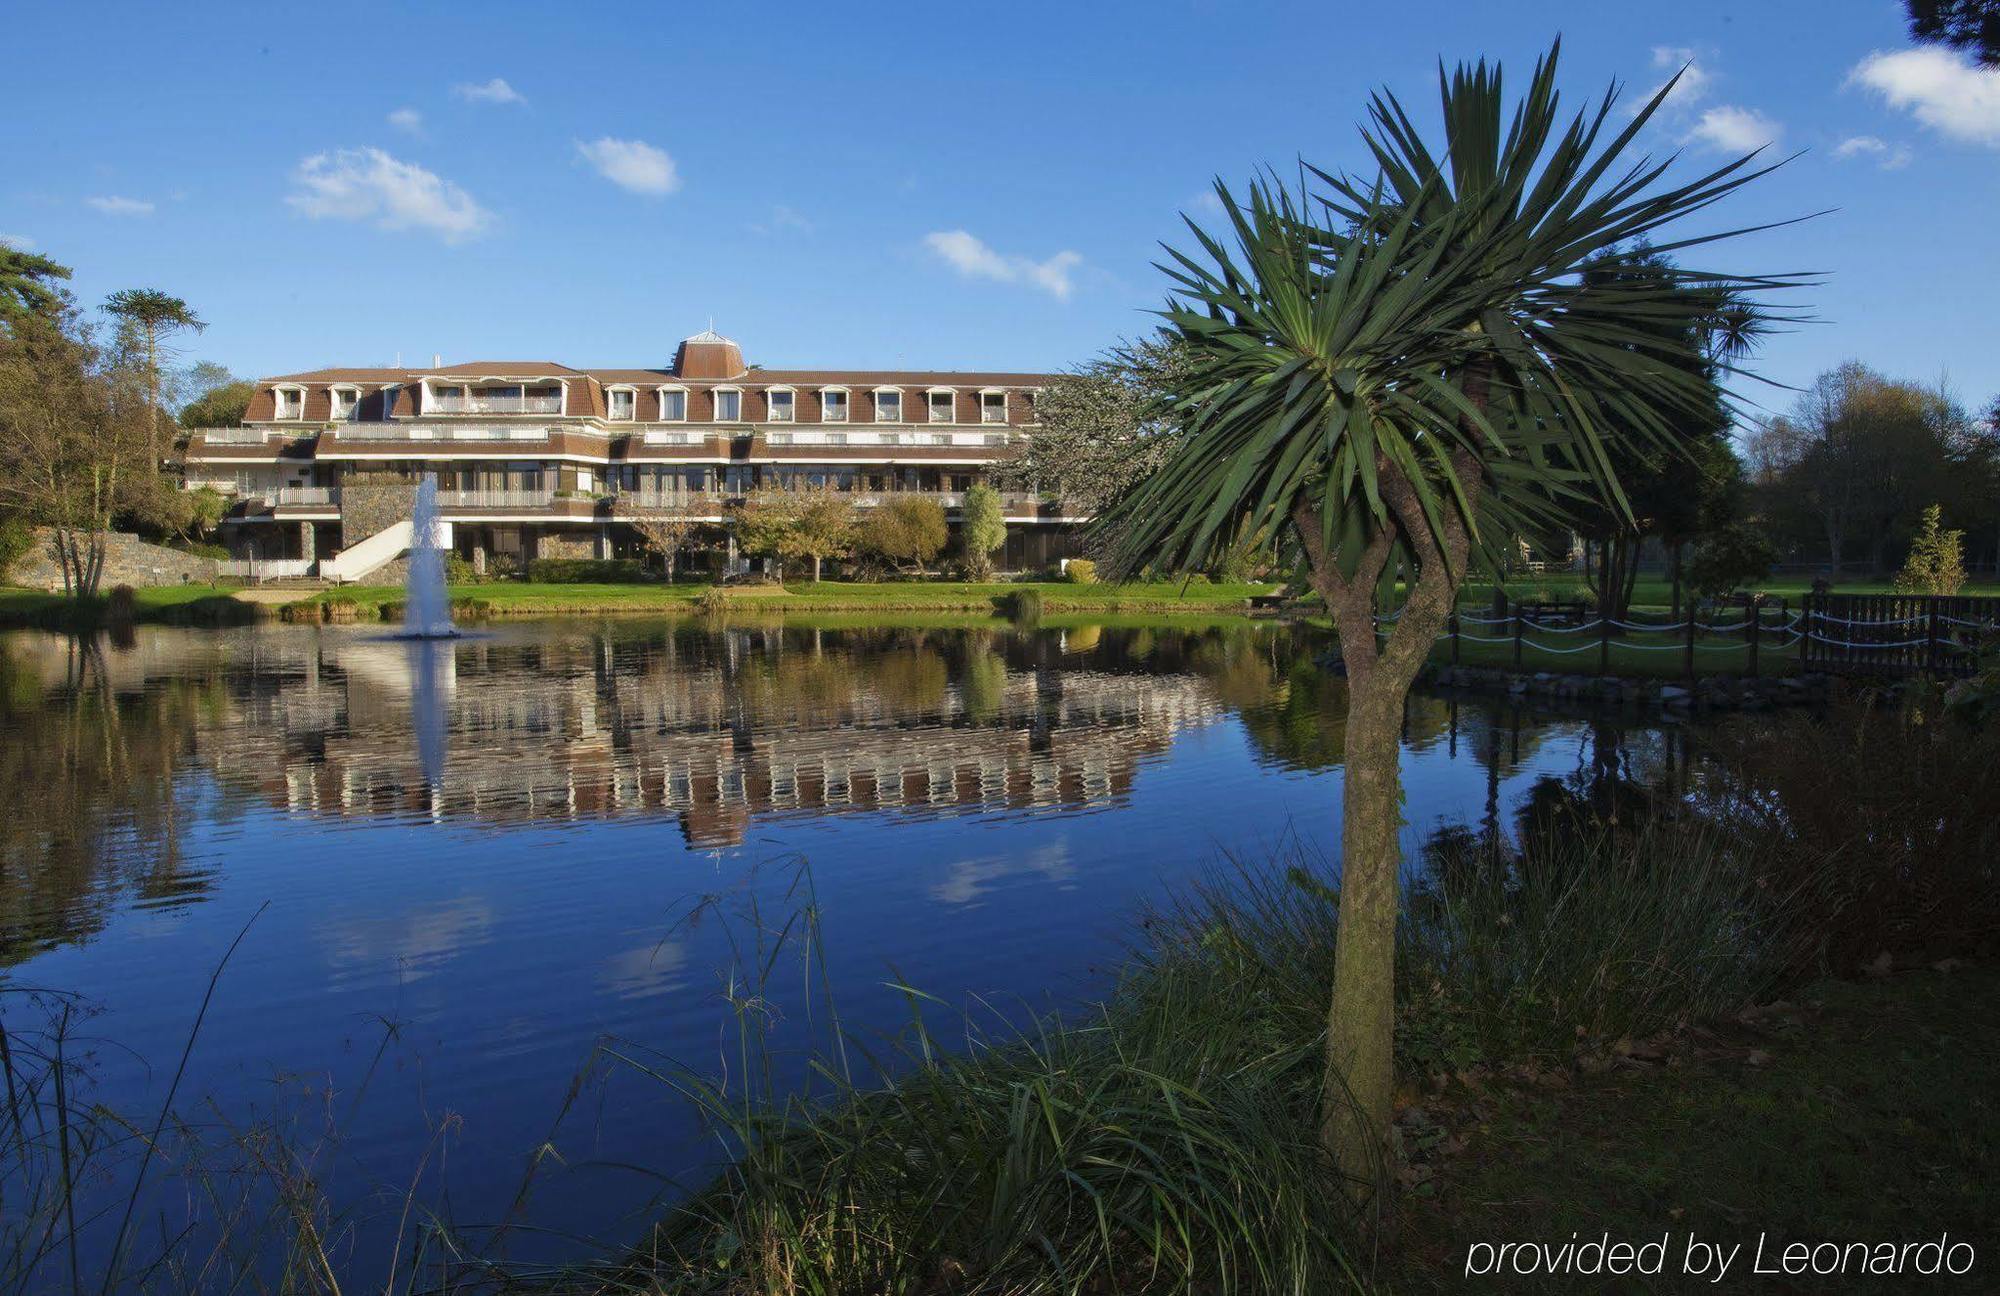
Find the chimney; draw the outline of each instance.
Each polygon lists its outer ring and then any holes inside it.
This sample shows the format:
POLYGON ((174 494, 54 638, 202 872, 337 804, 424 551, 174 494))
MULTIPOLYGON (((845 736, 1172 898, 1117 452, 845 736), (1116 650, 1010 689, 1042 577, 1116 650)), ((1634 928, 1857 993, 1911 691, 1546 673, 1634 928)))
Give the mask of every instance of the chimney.
POLYGON ((442 362, 441 353, 434 353, 432 360, 432 369, 442 368, 442 362))

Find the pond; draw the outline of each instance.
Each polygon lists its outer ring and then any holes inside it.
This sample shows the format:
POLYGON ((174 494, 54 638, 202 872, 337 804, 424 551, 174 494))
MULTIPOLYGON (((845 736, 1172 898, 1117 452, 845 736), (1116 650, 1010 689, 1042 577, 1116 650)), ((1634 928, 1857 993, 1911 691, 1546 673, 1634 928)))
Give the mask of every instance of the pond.
MULTIPOLYGON (((914 986, 937 1033, 1072 1004, 1104 985, 1141 909, 1225 864, 1331 847, 1338 834, 1342 681, 1314 665, 1327 639, 1307 628, 1251 621, 1010 629, 986 625, 712 625, 684 620, 512 624, 442 646, 396 643, 367 628, 266 626, 222 632, 143 628, 120 643, 25 631, 0 636, 1 759, 8 796, 0 846, 0 1021, 19 1034, 33 1025, 29 987, 75 996, 78 1081, 114 1111, 150 1114, 162 1101, 218 963, 240 933, 191 1051, 176 1103, 224 1130, 266 1122, 319 1147, 314 1176, 344 1210, 422 1175, 426 1194, 471 1226, 515 1219, 537 1231, 517 1249, 560 1255, 566 1233, 624 1241, 674 1178, 697 1180, 715 1153, 672 1090, 623 1068, 589 1067, 595 1045, 741 1082, 730 980, 792 923, 757 1012, 794 1043, 830 1018, 865 1040, 908 1022, 914 986), (524 1171, 546 1143, 539 1188, 518 1201, 524 1171)), ((1686 736, 1673 726, 1521 711, 1511 703, 1416 697, 1407 716, 1404 762, 1412 836, 1457 824, 1508 827, 1536 797, 1608 798, 1686 778, 1686 736)))

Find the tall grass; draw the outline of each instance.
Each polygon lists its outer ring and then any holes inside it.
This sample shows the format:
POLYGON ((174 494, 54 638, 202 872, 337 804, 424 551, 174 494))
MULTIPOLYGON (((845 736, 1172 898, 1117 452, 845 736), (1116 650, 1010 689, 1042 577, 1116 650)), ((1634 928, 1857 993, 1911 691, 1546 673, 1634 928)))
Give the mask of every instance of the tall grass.
MULTIPOLYGON (((1347 1218, 1339 1185, 1315 1141, 1322 1103, 1320 1060, 1340 901, 1323 863, 1296 845, 1265 866, 1232 868, 1145 919, 1127 971, 1089 1015, 970 1030, 954 1049, 941 1048, 918 1012, 891 1050, 857 1065, 858 1045, 841 1036, 814 1061, 816 1093, 775 1095, 756 1046, 746 1048, 733 1090, 622 1050, 617 1054, 695 1101, 730 1162, 714 1183, 670 1211, 627 1276, 672 1293, 1126 1292, 1321 1292, 1366 1286, 1368 1222, 1347 1218)), ((1472 854, 1434 849, 1401 928, 1398 1055, 1410 1074, 1566 1063, 1687 1022, 1734 1013, 1776 987, 1799 958, 1799 897, 1771 893, 1724 839, 1670 824, 1631 838, 1577 836, 1524 853, 1484 843, 1472 854)), ((756 1037, 764 989, 739 992, 739 1021, 756 1037)))

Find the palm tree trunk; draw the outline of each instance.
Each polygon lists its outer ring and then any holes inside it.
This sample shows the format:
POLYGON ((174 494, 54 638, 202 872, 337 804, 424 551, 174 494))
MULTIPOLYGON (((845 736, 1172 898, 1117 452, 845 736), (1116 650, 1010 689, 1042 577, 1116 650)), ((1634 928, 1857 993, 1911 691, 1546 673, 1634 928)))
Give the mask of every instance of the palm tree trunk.
MULTIPOLYGON (((1333 612, 1349 683, 1344 765, 1341 874, 1335 967, 1328 1012, 1320 1138, 1359 1206, 1373 1200, 1386 1184, 1394 1077, 1395 942, 1399 908, 1401 804, 1399 733, 1407 694, 1447 622, 1468 558, 1469 535, 1461 518, 1448 519, 1442 549, 1433 539, 1411 484, 1385 461, 1379 474, 1383 496, 1398 518, 1401 540, 1415 556, 1416 581, 1387 640, 1378 644, 1373 617, 1373 596, 1393 540, 1386 531, 1371 541, 1352 576, 1343 578, 1324 545, 1317 514, 1305 505, 1294 516, 1315 586, 1333 612)), ((1476 499, 1478 476, 1469 457, 1457 466, 1469 496, 1476 499)), ((1484 401, 1484 382, 1473 399, 1484 401)))

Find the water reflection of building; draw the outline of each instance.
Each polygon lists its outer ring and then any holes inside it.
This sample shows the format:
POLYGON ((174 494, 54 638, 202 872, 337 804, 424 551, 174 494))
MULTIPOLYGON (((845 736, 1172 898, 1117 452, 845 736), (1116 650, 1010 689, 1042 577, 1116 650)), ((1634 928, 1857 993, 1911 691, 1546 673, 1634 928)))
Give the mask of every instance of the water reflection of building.
POLYGON ((503 637, 459 644, 438 697, 418 696, 404 646, 335 632, 275 639, 257 648, 257 674, 286 681, 276 692, 247 681, 226 720, 197 734, 198 751, 225 781, 296 811, 338 814, 396 813, 497 824, 639 813, 673 814, 697 845, 741 842, 753 818, 774 814, 885 810, 934 813, 1089 806, 1124 797, 1146 755, 1167 749, 1176 731, 1217 719, 1225 705, 1199 675, 1044 669, 1019 644, 869 644, 865 649, 791 632, 733 632, 718 642, 669 632, 647 641, 580 636, 524 642, 503 637), (417 758, 416 732, 426 706, 441 707, 451 747, 439 778, 427 778, 417 758))

